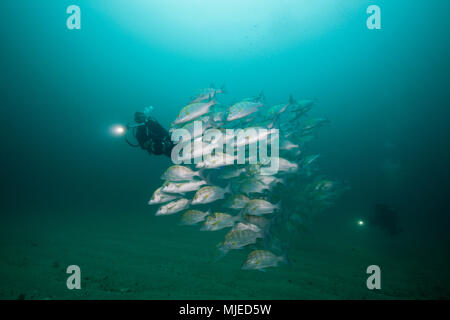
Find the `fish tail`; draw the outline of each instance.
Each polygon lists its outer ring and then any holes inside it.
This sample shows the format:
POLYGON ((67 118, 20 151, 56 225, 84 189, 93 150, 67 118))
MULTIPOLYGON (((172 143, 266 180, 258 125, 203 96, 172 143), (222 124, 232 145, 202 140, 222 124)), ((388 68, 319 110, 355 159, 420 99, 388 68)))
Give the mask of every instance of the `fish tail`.
POLYGON ((215 122, 213 118, 211 115, 208 119, 207 123, 206 123, 207 125, 212 127, 213 128, 217 128, 218 126, 216 120, 215 122))
POLYGON ((225 257, 228 252, 228 250, 223 250, 217 249, 212 261, 213 262, 217 262, 221 260, 221 259, 225 257))
POLYGON ((216 103, 216 98, 214 94, 212 97, 211 93, 209 97, 210 103, 209 101, 210 107, 216 104, 217 102, 216 103))
POLYGON ((265 101, 266 99, 263 91, 261 91, 259 95, 256 99, 257 102, 265 103, 265 101))
POLYGON ((239 222, 244 222, 243 213, 244 209, 241 209, 238 214, 237 217, 236 221, 239 222))
POLYGON ((227 94, 228 92, 227 88, 226 87, 225 82, 223 85, 222 83, 221 89, 220 87, 222 94, 227 94))
POLYGON ((291 263, 288 257, 287 252, 284 252, 282 255, 280 260, 286 264, 289 265, 291 265, 291 263))
POLYGON ((281 205, 282 201, 280 200, 275 206, 275 207, 277 211, 281 211, 281 205))
POLYGON ((231 187, 231 183, 229 183, 224 190, 225 192, 223 193, 228 194, 228 193, 231 194, 232 192, 231 187))
POLYGON ((196 174, 199 178, 205 181, 209 184, 209 177, 207 177, 204 175, 205 169, 206 168, 202 168, 198 170, 196 174))
POLYGON ((220 260, 224 257, 226 256, 229 251, 229 249, 223 248, 221 245, 224 243, 219 243, 216 248, 214 256, 212 260, 212 262, 216 262, 220 260))

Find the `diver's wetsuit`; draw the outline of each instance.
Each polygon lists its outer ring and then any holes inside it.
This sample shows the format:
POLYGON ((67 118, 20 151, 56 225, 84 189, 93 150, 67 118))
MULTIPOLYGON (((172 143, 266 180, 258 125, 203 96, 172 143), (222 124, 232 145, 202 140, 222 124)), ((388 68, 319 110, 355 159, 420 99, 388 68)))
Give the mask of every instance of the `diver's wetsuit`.
POLYGON ((142 149, 147 150, 150 154, 159 155, 163 154, 171 158, 171 153, 173 145, 168 132, 155 120, 149 116, 146 120, 144 125, 138 127, 135 136, 138 142, 142 149))

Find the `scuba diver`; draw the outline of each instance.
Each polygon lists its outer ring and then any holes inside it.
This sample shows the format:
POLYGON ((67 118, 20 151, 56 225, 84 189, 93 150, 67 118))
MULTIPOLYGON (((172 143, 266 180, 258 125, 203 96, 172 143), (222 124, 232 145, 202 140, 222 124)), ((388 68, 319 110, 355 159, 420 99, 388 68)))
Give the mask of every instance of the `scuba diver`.
POLYGON ((391 236, 395 236, 399 234, 401 230, 398 225, 397 212, 395 211, 387 205, 383 204, 376 204, 374 208, 374 212, 372 216, 369 217, 369 224, 374 226, 386 232, 391 236))
POLYGON ((125 138, 128 144, 133 147, 140 147, 145 150, 147 150, 150 155, 164 155, 171 158, 171 152, 174 145, 168 132, 152 117, 149 114, 151 110, 150 108, 146 108, 144 112, 136 112, 134 116, 135 124, 127 124, 127 132, 131 132, 139 144, 134 144, 129 141, 128 137, 125 138))

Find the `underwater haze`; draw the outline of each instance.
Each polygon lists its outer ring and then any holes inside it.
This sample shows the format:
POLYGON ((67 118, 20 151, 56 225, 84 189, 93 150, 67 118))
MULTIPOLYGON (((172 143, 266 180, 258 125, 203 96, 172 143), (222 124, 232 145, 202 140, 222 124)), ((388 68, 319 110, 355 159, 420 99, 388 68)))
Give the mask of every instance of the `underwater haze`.
POLYGON ((450 42, 449 0, 398 0, 279 0, 213 1, 191 0, 67 0, 59 1, 3 0, 0 4, 0 112, 2 122, 0 248, 0 299, 450 299, 450 217, 449 194, 450 42), (285 217, 294 218, 297 211, 307 207, 298 188, 311 186, 325 177, 341 188, 324 206, 311 205, 307 219, 299 214, 300 224, 289 223, 288 250, 289 263, 268 268, 263 272, 241 268, 252 248, 233 250, 220 260, 214 259, 216 245, 223 240, 228 231, 200 232, 198 227, 180 226, 181 213, 160 217, 155 215, 159 207, 147 205, 154 191, 163 184, 161 177, 172 162, 169 157, 150 155, 143 149, 130 147, 123 137, 112 134, 111 127, 133 122, 135 112, 153 106, 151 114, 164 128, 169 129, 181 110, 203 88, 225 86, 227 92, 217 97, 226 107, 263 92, 267 107, 288 102, 290 96, 316 102, 304 119, 328 119, 304 150, 301 143, 302 154, 319 155, 313 169, 288 178, 278 192, 285 217), (68 290, 66 268, 72 264, 81 268, 81 289, 68 290), (373 264, 381 268, 381 289, 368 290, 366 269, 373 264), (77 4, 81 11, 81 29, 68 30, 68 6, 77 4), (366 23, 371 14, 366 11, 371 4, 381 8, 381 29, 369 29, 366 23))

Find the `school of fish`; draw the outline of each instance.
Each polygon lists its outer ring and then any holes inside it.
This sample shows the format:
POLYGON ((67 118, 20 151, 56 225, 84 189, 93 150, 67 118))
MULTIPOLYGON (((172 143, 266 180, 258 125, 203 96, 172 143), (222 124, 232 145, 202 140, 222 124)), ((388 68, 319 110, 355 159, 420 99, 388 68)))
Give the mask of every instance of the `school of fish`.
POLYGON ((164 184, 153 193, 149 205, 159 205, 155 215, 181 214, 181 225, 200 225, 200 230, 205 232, 228 229, 223 241, 216 245, 215 259, 219 259, 234 250, 249 250, 248 255, 242 266, 242 270, 256 270, 263 271, 267 268, 278 266, 279 262, 289 263, 287 256, 293 233, 299 232, 313 216, 330 207, 345 188, 344 184, 330 180, 319 174, 316 165, 319 155, 307 152, 309 143, 315 138, 318 129, 329 122, 325 118, 306 118, 316 100, 295 100, 292 96, 284 102, 269 107, 263 94, 227 104, 220 103, 218 98, 226 92, 226 88, 216 88, 212 85, 204 89, 185 106, 181 110, 171 126, 170 133, 179 128, 185 129, 191 134, 189 139, 180 139, 175 146, 192 146, 180 156, 184 163, 172 165, 161 176, 164 184), (247 152, 253 144, 259 149, 261 140, 268 139, 270 143, 274 138, 269 129, 278 129, 279 149, 277 171, 270 174, 262 174, 262 169, 270 164, 259 157, 250 163, 250 155, 244 164, 237 164, 237 149, 243 146, 247 152), (212 150, 218 146, 203 134, 209 129, 216 129, 224 133, 226 129, 248 129, 255 128, 255 134, 247 136, 243 141, 234 142, 232 151, 212 150), (194 121, 202 122, 202 133, 194 135, 194 121), (260 133, 261 128, 268 130, 260 133), (202 146, 198 151, 196 145, 202 146))

